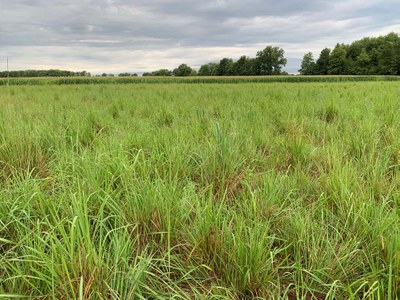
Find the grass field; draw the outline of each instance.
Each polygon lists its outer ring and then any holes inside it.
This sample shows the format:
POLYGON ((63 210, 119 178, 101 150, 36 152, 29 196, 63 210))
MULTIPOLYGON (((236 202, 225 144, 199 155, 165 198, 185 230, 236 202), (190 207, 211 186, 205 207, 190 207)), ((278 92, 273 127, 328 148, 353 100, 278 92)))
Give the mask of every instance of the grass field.
POLYGON ((328 83, 165 84, 0 86, 0 298, 67 299, 398 299, 400 291, 400 82, 334 82, 328 83))

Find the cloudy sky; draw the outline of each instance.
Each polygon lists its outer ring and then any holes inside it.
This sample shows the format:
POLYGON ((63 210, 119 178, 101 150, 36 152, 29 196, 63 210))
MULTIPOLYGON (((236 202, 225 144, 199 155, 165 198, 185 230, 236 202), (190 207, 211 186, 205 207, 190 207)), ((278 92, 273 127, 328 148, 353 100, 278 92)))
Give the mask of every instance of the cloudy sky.
POLYGON ((400 34, 400 0, 208 0, 0 0, 0 70, 4 70, 7 54, 10 60, 10 69, 41 69, 54 68, 74 70, 86 70, 93 73, 143 72, 163 68, 171 69, 184 62, 196 68, 205 62, 218 61, 224 57, 238 58, 242 55, 253 56, 267 45, 279 46, 285 50, 288 63, 285 69, 292 73, 297 71, 304 52, 312 51, 316 57, 323 47, 332 47, 338 42, 347 43, 366 36, 379 36, 393 31, 400 34))

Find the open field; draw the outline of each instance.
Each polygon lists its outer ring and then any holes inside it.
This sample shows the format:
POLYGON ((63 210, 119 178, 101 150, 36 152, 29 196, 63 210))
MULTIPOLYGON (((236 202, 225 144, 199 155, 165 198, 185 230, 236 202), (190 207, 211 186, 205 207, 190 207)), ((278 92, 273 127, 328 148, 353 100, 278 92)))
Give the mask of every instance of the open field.
POLYGON ((174 84, 76 85, 0 86, 0 298, 65 299, 398 299, 400 291, 400 82, 275 83, 265 84, 174 84))

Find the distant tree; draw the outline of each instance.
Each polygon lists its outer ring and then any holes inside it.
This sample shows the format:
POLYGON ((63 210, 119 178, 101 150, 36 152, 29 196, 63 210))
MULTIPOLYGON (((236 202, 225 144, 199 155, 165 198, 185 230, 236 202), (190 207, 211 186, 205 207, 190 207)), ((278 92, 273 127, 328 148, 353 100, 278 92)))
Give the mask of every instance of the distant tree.
POLYGON ((399 74, 398 70, 400 62, 400 38, 396 33, 391 33, 384 37, 384 43, 378 48, 379 54, 378 58, 379 72, 380 74, 389 75, 394 75, 399 74))
POLYGON ((187 65, 186 64, 182 64, 177 68, 172 71, 174 72, 172 72, 174 76, 181 76, 179 77, 189 76, 193 73, 193 69, 187 65))
POLYGON ((369 74, 370 68, 370 61, 371 61, 370 57, 366 51, 364 47, 356 59, 354 66, 354 71, 353 73, 357 75, 365 75, 369 74))
POLYGON ((286 65, 287 61, 283 54, 285 53, 283 49, 278 47, 267 46, 264 50, 257 52, 256 61, 256 71, 257 75, 277 75, 281 74, 282 67, 286 65))
POLYGON ((321 75, 331 74, 335 75, 356 74, 367 74, 396 75, 400 75, 400 38, 399 34, 393 32, 384 36, 374 37, 368 37, 355 41, 348 45, 342 44, 337 44, 331 53, 328 48, 323 49, 316 63, 316 69, 315 73, 321 75))
POLYGON ((216 76, 217 74, 217 72, 218 64, 214 63, 209 63, 201 66, 198 72, 198 75, 201 76, 216 76))
POLYGON ((331 50, 328 48, 324 48, 321 52, 319 57, 317 61, 316 62, 315 70, 315 74, 320 75, 327 75, 328 73, 329 62, 330 54, 331 50))
POLYGON ((245 56, 241 56, 235 63, 234 61, 233 70, 233 74, 236 75, 241 76, 245 76, 254 75, 255 73, 255 60, 252 58, 245 56))
POLYGON ((102 73, 101 77, 102 76, 103 77, 107 77, 107 73, 102 73))
POLYGON ((80 76, 84 77, 91 76, 89 72, 85 71, 79 71, 81 72, 77 72, 76 75, 76 76, 80 76))
POLYGON ((356 75, 356 60, 355 60, 351 57, 347 57, 346 68, 346 73, 342 75, 356 75))
POLYGON ((369 70, 369 74, 380 74, 379 60, 380 54, 378 48, 372 48, 368 53, 368 54, 370 58, 369 70))
POLYGON ((131 73, 126 72, 118 74, 119 77, 128 77, 133 76, 131 73))
POLYGON ((346 48, 344 44, 337 44, 333 50, 331 54, 329 59, 328 74, 331 75, 344 75, 348 74, 348 66, 347 53, 346 48))
POLYGON ((310 51, 303 56, 302 64, 301 62, 301 68, 298 70, 301 75, 314 75, 316 72, 316 64, 314 60, 313 55, 310 51))
POLYGON ((229 58, 223 58, 219 63, 217 69, 217 75, 220 76, 230 76, 234 74, 234 69, 233 71, 234 64, 233 60, 229 58))
POLYGON ((119 77, 137 77, 138 75, 137 73, 133 73, 126 72, 118 74, 119 77))
POLYGON ((143 76, 172 76, 172 71, 171 71, 167 69, 161 69, 156 71, 143 73, 142 77, 143 76))
POLYGON ((90 73, 83 71, 78 72, 63 70, 54 69, 50 69, 48 70, 20 70, 7 72, 7 71, 0 72, 0 77, 8 77, 6 76, 15 77, 62 77, 83 76, 90 76, 90 73))

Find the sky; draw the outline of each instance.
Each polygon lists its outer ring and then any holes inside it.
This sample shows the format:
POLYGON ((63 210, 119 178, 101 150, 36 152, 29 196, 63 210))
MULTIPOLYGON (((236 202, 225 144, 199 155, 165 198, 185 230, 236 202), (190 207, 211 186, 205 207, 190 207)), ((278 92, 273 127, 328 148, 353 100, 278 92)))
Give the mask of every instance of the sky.
POLYGON ((87 70, 93 74, 129 72, 141 73, 163 68, 173 69, 183 62, 197 69, 204 63, 216 62, 225 57, 237 59, 243 54, 254 58, 257 52, 269 45, 283 48, 288 62, 284 70, 295 74, 299 68, 304 53, 311 51, 316 59, 324 47, 332 48, 337 43, 349 43, 367 36, 378 36, 393 32, 400 33, 400 0, 192 0, 0 0, 0 70, 6 70, 6 57, 9 56, 10 70, 33 69, 65 69, 75 71, 87 70))

